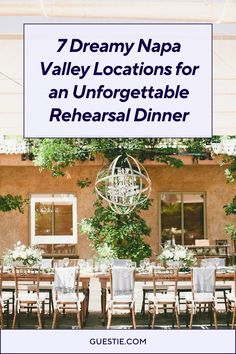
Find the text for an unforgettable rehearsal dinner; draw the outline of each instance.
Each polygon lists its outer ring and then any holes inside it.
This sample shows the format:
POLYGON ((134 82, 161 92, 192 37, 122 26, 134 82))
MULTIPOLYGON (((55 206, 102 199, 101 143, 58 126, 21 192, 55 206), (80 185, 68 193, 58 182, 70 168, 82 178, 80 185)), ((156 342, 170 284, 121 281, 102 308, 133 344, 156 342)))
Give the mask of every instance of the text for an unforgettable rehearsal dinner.
POLYGON ((211 24, 85 24, 24 24, 24 136, 28 138, 47 137, 210 137, 212 132, 212 51, 211 24))

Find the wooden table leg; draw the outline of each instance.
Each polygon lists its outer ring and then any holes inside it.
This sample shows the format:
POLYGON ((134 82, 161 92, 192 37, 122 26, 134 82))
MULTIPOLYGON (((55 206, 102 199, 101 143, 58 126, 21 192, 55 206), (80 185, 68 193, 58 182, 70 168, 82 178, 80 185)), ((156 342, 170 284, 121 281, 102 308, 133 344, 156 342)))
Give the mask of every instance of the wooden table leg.
POLYGON ((107 294, 107 289, 106 291, 107 281, 103 279, 100 279, 101 287, 101 321, 103 325, 105 325, 106 319, 106 304, 107 298, 106 300, 107 294))
POLYGON ((102 288, 101 290, 101 294, 102 310, 102 319, 101 321, 104 326, 105 326, 106 318, 106 289, 102 288))
POLYGON ((82 290, 85 297, 85 319, 87 318, 89 311, 88 312, 89 306, 89 291, 90 293, 89 286, 89 280, 91 279, 87 278, 83 278, 85 279, 82 279, 82 290))

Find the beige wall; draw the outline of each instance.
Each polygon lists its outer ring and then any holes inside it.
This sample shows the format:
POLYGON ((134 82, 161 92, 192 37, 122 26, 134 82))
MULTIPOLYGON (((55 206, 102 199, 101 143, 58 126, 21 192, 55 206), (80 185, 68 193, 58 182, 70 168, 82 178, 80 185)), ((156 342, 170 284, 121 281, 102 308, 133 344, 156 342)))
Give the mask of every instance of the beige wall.
MULTIPOLYGON (((143 214, 152 230, 151 236, 148 241, 152 246, 153 250, 156 252, 159 246, 159 219, 158 192, 169 191, 206 192, 206 217, 207 235, 213 245, 215 239, 222 239, 226 238, 224 228, 227 223, 234 222, 235 217, 226 217, 223 209, 223 205, 229 202, 236 193, 234 184, 226 184, 226 180, 224 174, 224 168, 219 166, 218 160, 210 161, 199 161, 199 164, 192 164, 192 158, 186 158, 184 167, 178 169, 164 165, 157 164, 154 162, 148 162, 145 164, 152 182, 152 190, 151 197, 154 201, 150 211, 143 214)), ((33 166, 29 161, 21 162, 19 156, 3 156, 0 160, 0 194, 20 194, 24 197, 29 197, 29 193, 43 193, 72 192, 77 194, 78 200, 78 221, 93 214, 92 204, 95 197, 93 193, 94 181, 97 173, 101 166, 101 161, 79 163, 76 167, 68 169, 66 176, 56 178, 51 176, 49 172, 40 172, 38 168, 33 166), (76 181, 88 177, 93 183, 87 188, 81 189, 76 186, 76 181)), ((27 206, 23 215, 18 212, 0 213, 0 254, 7 247, 12 247, 15 242, 19 240, 28 245, 29 239, 29 211, 27 206)), ((92 256, 92 251, 86 236, 79 233, 78 240, 78 252, 81 258, 86 258, 92 256)))

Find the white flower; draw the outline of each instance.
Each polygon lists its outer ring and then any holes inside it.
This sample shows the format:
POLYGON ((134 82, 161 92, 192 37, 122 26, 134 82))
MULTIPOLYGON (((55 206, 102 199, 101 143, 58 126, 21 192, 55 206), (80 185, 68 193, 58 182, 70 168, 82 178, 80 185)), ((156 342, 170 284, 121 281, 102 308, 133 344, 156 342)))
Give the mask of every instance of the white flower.
POLYGON ((34 246, 30 246, 26 247, 24 244, 23 246, 19 240, 15 245, 13 250, 7 250, 4 255, 3 259, 4 263, 8 265, 13 263, 16 261, 20 261, 25 265, 33 265, 39 263, 42 258, 42 251, 34 246))
POLYGON ((174 255, 172 254, 174 253, 169 250, 165 250, 163 253, 163 257, 167 259, 172 259, 174 255))
POLYGON ((179 264, 177 265, 181 267, 183 266, 188 267, 189 267, 195 264, 196 260, 194 253, 188 249, 188 248, 181 245, 170 246, 166 245, 161 253, 158 258, 160 260, 165 261, 169 261, 171 260, 179 264))

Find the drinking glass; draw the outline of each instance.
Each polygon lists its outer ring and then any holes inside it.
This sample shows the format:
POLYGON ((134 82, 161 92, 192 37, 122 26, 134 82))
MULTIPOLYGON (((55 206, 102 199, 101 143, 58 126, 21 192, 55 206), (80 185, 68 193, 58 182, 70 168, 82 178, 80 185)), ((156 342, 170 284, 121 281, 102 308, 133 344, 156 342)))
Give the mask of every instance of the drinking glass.
POLYGON ((149 268, 150 264, 150 259, 148 258, 146 258, 142 261, 144 261, 144 268, 147 269, 149 268))
POLYGON ((94 261, 94 272, 99 272, 100 268, 100 262, 98 261, 94 261))
POLYGON ((78 259, 78 264, 80 268, 80 272, 83 273, 85 269, 86 263, 84 259, 78 259))
POLYGON ((63 265, 64 267, 68 267, 69 266, 69 262, 70 262, 69 258, 64 258, 63 261, 63 265))

